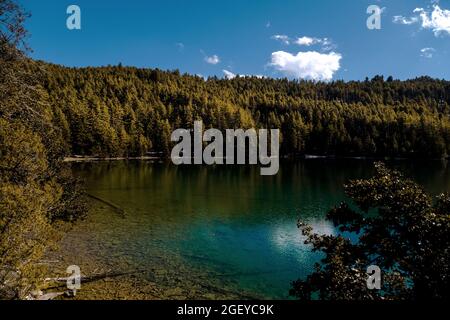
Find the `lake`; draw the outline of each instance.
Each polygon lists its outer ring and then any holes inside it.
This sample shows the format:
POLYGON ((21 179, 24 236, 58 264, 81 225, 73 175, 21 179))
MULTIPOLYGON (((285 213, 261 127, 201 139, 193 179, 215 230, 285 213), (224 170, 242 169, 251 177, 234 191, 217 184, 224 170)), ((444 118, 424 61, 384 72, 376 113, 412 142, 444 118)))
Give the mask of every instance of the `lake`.
MULTIPOLYGON (((287 299, 291 281, 304 277, 312 271, 313 264, 320 259, 320 255, 310 251, 296 225, 298 219, 308 222, 318 233, 335 234, 337 230, 324 217, 329 209, 344 199, 343 184, 350 179, 370 177, 374 172, 373 161, 346 159, 339 160, 312 159, 293 161, 282 161, 277 176, 261 176, 258 166, 175 166, 170 163, 147 161, 131 161, 76 163, 72 164, 74 172, 85 180, 88 193, 97 199, 91 199, 88 217, 76 225, 64 238, 59 249, 54 256, 61 270, 72 264, 80 265, 83 274, 111 273, 116 276, 100 281, 83 284, 78 296, 82 298, 97 299, 109 298, 120 299, 219 299, 250 298, 287 299), (124 213, 117 210, 113 206, 123 209, 124 213)), ((447 161, 390 161, 388 165, 398 168, 424 186, 426 190, 434 194, 450 190, 450 171, 447 161)))

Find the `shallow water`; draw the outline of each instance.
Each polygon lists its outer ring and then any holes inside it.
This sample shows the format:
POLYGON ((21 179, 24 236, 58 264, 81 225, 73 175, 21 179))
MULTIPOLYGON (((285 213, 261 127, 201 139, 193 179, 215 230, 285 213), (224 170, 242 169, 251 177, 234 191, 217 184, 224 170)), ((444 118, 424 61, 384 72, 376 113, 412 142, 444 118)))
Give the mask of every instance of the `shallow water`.
MULTIPOLYGON (((169 163, 157 163, 148 161, 104 162, 73 164, 74 172, 85 179, 89 194, 111 203, 125 211, 124 216, 107 204, 94 200, 87 219, 79 223, 64 239, 57 257, 61 265, 78 264, 85 273, 131 271, 136 273, 95 284, 87 284, 80 294, 81 298, 178 298, 230 298, 249 297, 279 299, 287 298, 291 281, 306 276, 321 256, 310 252, 296 226, 299 218, 311 224, 317 232, 331 234, 337 232, 325 218, 326 211, 344 199, 342 186, 348 179, 369 177, 373 172, 373 161, 355 160, 310 160, 282 162, 278 175, 271 177, 260 176, 259 167, 233 166, 199 166, 177 167, 169 163)), ((446 162, 437 161, 419 162, 398 161, 391 164, 424 185, 432 193, 450 191, 450 172, 446 162)))

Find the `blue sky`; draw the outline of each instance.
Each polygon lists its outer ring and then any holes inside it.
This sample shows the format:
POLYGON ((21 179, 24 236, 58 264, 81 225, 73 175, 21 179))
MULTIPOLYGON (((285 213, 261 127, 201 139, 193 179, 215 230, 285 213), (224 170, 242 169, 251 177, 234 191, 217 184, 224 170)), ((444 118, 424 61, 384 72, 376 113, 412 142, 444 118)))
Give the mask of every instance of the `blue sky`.
POLYGON ((21 4, 33 15, 26 24, 30 34, 29 43, 34 51, 31 55, 35 58, 68 66, 96 66, 117 64, 166 69, 178 69, 183 72, 205 76, 232 76, 236 74, 327 80, 334 79, 359 80, 379 74, 402 79, 425 75, 438 78, 450 79, 450 10, 450 0, 431 1, 427 0, 286 0, 276 1, 254 0, 190 0, 129 0, 125 1, 107 0, 20 0, 21 4), (81 8, 81 30, 70 30, 66 27, 67 7, 73 4, 81 8), (365 23, 369 16, 366 12, 369 5, 377 5, 382 9, 380 30, 369 30, 365 23))

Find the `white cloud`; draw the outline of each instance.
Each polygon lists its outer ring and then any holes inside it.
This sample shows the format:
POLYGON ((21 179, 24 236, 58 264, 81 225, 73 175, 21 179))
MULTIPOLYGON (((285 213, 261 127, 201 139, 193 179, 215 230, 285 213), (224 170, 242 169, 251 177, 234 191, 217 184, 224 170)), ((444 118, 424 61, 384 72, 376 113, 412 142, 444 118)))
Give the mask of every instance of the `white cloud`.
POLYGON ((422 57, 427 58, 432 58, 434 53, 435 53, 435 49, 433 48, 424 48, 420 50, 421 54, 422 57))
POLYGON ((225 79, 231 80, 237 77, 255 77, 260 79, 265 78, 265 76, 260 74, 251 75, 247 74, 248 75, 242 75, 236 74, 230 71, 224 69, 224 70, 221 71, 223 72, 225 79))
POLYGON ((324 39, 319 39, 319 42, 322 46, 322 50, 325 51, 329 51, 333 50, 337 47, 331 40, 327 38, 322 38, 324 39))
POLYGON ((331 51, 335 49, 336 49, 336 45, 333 43, 331 39, 327 38, 318 38, 306 36, 299 37, 295 39, 291 38, 290 37, 286 35, 282 35, 278 34, 279 35, 273 35, 271 38, 275 40, 279 41, 286 45, 295 44, 299 45, 300 46, 306 46, 308 47, 314 45, 320 45, 322 51, 331 51))
POLYGON ((299 38, 294 42, 299 45, 310 46, 318 42, 319 39, 315 38, 307 37, 308 36, 304 36, 299 38))
POLYGON ((286 45, 289 45, 290 43, 290 38, 286 35, 273 35, 271 38, 275 40, 279 41, 286 45))
POLYGON ((209 64, 211 64, 215 65, 219 63, 220 61, 220 59, 218 55, 215 55, 211 56, 207 56, 203 59, 209 64))
POLYGON ((398 24, 409 25, 416 23, 419 21, 418 17, 412 17, 408 18, 403 16, 398 15, 393 17, 393 22, 398 24))
POLYGON ((413 11, 416 15, 411 17, 397 16, 393 16, 393 22, 398 24, 409 25, 417 23, 420 23, 422 28, 429 29, 433 31, 436 37, 444 33, 450 34, 450 10, 441 9, 438 4, 434 4, 432 11, 428 10, 428 11, 423 8, 417 8, 413 11))
POLYGON ((429 12, 422 8, 416 8, 413 13, 418 13, 421 20, 422 27, 426 29, 431 29, 434 33, 436 37, 443 33, 446 33, 450 35, 450 10, 442 9, 436 4, 433 7, 433 11, 429 12))
POLYGON ((222 71, 224 74, 225 78, 229 80, 235 78, 236 76, 237 75, 227 70, 222 70, 222 71))
POLYGON ((296 44, 302 46, 310 46, 318 44, 321 45, 321 50, 324 51, 330 51, 336 48, 336 47, 333 43, 329 38, 318 38, 312 37, 305 36, 297 38, 294 42, 296 44))
POLYGON ((282 51, 273 52, 270 65, 279 71, 289 76, 292 76, 297 78, 321 81, 328 81, 332 79, 335 72, 340 69, 340 61, 342 57, 339 53, 331 52, 326 54, 314 51, 300 52, 296 55, 282 51))

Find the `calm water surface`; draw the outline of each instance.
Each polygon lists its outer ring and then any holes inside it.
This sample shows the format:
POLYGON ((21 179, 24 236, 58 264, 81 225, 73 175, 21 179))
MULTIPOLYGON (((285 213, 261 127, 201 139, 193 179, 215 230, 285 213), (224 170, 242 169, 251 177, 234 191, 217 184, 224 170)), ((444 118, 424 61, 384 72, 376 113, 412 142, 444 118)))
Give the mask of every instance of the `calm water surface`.
MULTIPOLYGON (((332 224, 324 219, 327 210, 344 199, 342 185, 350 179, 370 177, 373 172, 373 161, 355 160, 314 160, 282 162, 278 175, 271 177, 262 177, 258 167, 233 166, 203 166, 177 167, 171 164, 142 161, 73 164, 75 172, 86 180, 88 192, 125 210, 124 216, 104 203, 98 202, 93 206, 86 221, 81 222, 64 240, 64 250, 73 253, 71 262, 87 265, 89 257, 102 267, 106 264, 110 270, 128 268, 152 271, 133 275, 133 289, 138 290, 140 284, 150 281, 156 285, 164 285, 171 290, 176 287, 174 297, 206 297, 189 293, 199 291, 205 282, 216 288, 226 288, 231 292, 238 292, 257 297, 280 299, 287 298, 291 281, 304 277, 311 272, 313 265, 320 257, 303 244, 304 240, 295 225, 299 218, 310 223, 318 233, 336 234, 332 224)), ((450 191, 450 173, 446 162, 437 161, 419 162, 398 161, 389 163, 421 183, 432 193, 450 191)))

